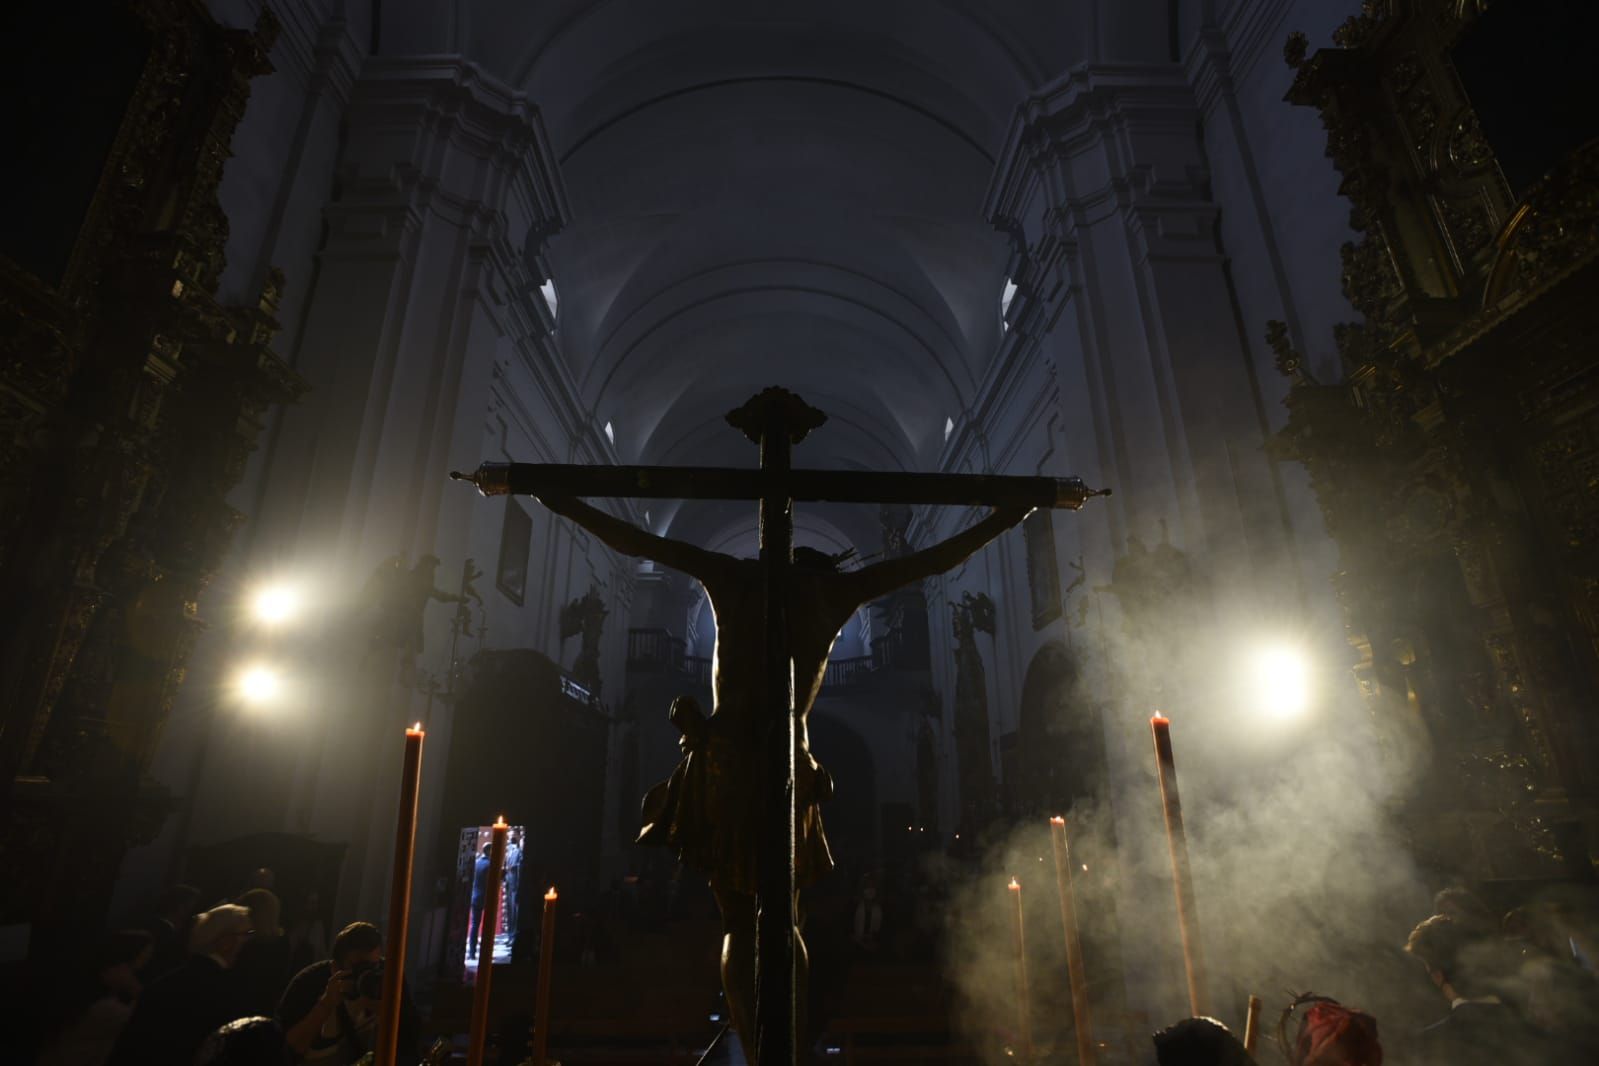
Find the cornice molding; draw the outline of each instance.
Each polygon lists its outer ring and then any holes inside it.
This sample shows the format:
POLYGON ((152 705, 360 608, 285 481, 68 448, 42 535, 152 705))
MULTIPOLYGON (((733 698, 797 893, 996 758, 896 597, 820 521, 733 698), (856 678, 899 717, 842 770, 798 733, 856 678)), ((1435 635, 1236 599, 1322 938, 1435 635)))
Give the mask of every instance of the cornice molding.
MULTIPOLYGON (((1104 143, 1109 134, 1169 132, 1190 137, 1198 115, 1194 92, 1181 68, 1168 64, 1084 64, 1027 97, 1015 112, 984 199, 984 213, 993 225, 1006 231, 1020 224, 1041 167, 1104 143)), ((1190 173, 1177 180, 1128 155, 1134 145, 1118 145, 1105 154, 1111 186, 1125 185, 1139 195, 1168 195, 1192 190, 1195 183, 1190 173)), ((1075 199, 1082 194, 1075 190, 1067 194, 1075 199)))
POLYGON ((456 55, 368 58, 352 91, 348 116, 351 144, 344 155, 345 200, 399 192, 408 184, 428 190, 442 202, 464 208, 474 205, 500 214, 518 246, 526 233, 540 246, 571 219, 565 187, 538 108, 528 98, 456 55), (451 166, 451 148, 488 168, 451 166))
POLYGON ((326 96, 342 110, 348 104, 362 66, 363 54, 360 43, 351 33, 348 23, 342 17, 330 20, 321 27, 316 42, 314 60, 315 67, 309 91, 326 96))

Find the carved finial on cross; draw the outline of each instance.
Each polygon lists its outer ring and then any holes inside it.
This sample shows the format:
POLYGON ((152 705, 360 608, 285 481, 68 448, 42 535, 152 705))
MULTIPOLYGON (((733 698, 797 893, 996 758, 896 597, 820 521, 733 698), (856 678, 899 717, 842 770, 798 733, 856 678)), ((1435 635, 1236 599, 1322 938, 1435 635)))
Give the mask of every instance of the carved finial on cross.
POLYGON ((804 401, 800 396, 780 387, 769 387, 726 415, 728 424, 744 433, 749 440, 758 444, 766 427, 775 423, 786 427, 791 444, 799 444, 811 431, 826 423, 827 416, 804 401))

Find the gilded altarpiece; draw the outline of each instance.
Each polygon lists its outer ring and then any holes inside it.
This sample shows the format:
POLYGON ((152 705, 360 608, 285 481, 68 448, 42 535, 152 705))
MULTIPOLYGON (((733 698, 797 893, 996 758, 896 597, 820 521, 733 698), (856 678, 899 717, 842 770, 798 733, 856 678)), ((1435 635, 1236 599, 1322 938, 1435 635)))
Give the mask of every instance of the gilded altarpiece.
POLYGON ((255 304, 232 307, 216 298, 228 228, 217 191, 253 77, 266 73, 277 23, 265 12, 253 30, 224 29, 193 0, 115 0, 91 5, 33 5, 12 20, 33 54, 15 58, 24 69, 57 70, 54 79, 25 78, 32 96, 14 115, 13 168, 27 168, 35 195, 6 209, 27 218, 8 228, 0 254, 0 790, 1 923, 29 923, 31 957, 47 962, 66 940, 98 929, 125 849, 154 837, 173 804, 145 775, 202 622, 195 607, 242 517, 224 499, 241 478, 268 406, 294 399, 303 386, 271 349, 281 277, 272 271, 255 304))
MULTIPOLYGON (((1343 288, 1363 321, 1337 330, 1338 381, 1321 382, 1278 322, 1267 329, 1281 369, 1291 380, 1289 423, 1275 442, 1281 455, 1306 464, 1343 562, 1335 584, 1359 660, 1357 674, 1378 726, 1424 783, 1406 812, 1420 857, 1443 874, 1481 879, 1591 873, 1589 859, 1599 755, 1592 711, 1599 679, 1599 234, 1599 143, 1539 144, 1489 133, 1478 112, 1535 83, 1538 56, 1522 54, 1528 34, 1561 32, 1502 3, 1393 0, 1369 3, 1312 56, 1302 35, 1290 37, 1285 55, 1295 74, 1288 101, 1320 110, 1358 238, 1343 248, 1343 288), (1505 176, 1530 169, 1539 176, 1516 188, 1505 176)), ((1543 115, 1522 110, 1526 129, 1537 129, 1543 115)), ((1546 107, 1570 109, 1570 102, 1545 96, 1546 107)))

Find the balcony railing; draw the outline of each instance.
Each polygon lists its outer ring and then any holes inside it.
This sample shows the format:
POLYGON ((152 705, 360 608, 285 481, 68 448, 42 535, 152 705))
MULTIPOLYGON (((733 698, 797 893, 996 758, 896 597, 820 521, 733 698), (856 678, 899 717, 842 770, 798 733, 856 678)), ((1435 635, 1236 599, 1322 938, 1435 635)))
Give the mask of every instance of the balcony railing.
POLYGON ((849 686, 864 680, 875 668, 873 656, 865 656, 830 660, 827 665, 823 681, 823 690, 849 686))
POLYGON ((629 630, 628 657, 628 668, 635 669, 679 670, 683 668, 686 648, 684 641, 672 634, 669 630, 654 628, 636 628, 629 630))
MULTIPOLYGON (((697 685, 708 686, 712 683, 712 662, 710 658, 687 655, 685 642, 666 629, 629 629, 628 670, 681 674, 685 680, 697 685)), ((824 690, 848 687, 862 682, 881 665, 873 655, 830 660, 826 668, 823 683, 824 690)))

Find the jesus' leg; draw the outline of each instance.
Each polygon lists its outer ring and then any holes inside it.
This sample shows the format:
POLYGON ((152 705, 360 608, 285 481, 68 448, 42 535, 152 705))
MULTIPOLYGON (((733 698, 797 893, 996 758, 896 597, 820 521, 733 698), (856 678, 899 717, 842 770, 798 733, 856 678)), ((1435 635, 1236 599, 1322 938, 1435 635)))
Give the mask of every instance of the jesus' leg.
MULTIPOLYGON (((713 891, 722 915, 724 932, 721 966, 723 985, 734 1029, 739 1035, 748 1058, 756 1054, 755 1043, 756 965, 755 940, 757 908, 754 895, 720 889, 713 885, 713 891)), ((799 928, 794 929, 796 1012, 796 1031, 804 1040, 807 1035, 808 952, 799 928)))
POLYGON ((724 936, 721 958, 721 972, 725 996, 733 1026, 751 1055, 754 1047, 755 959, 755 898, 750 894, 712 887, 722 916, 724 936))

